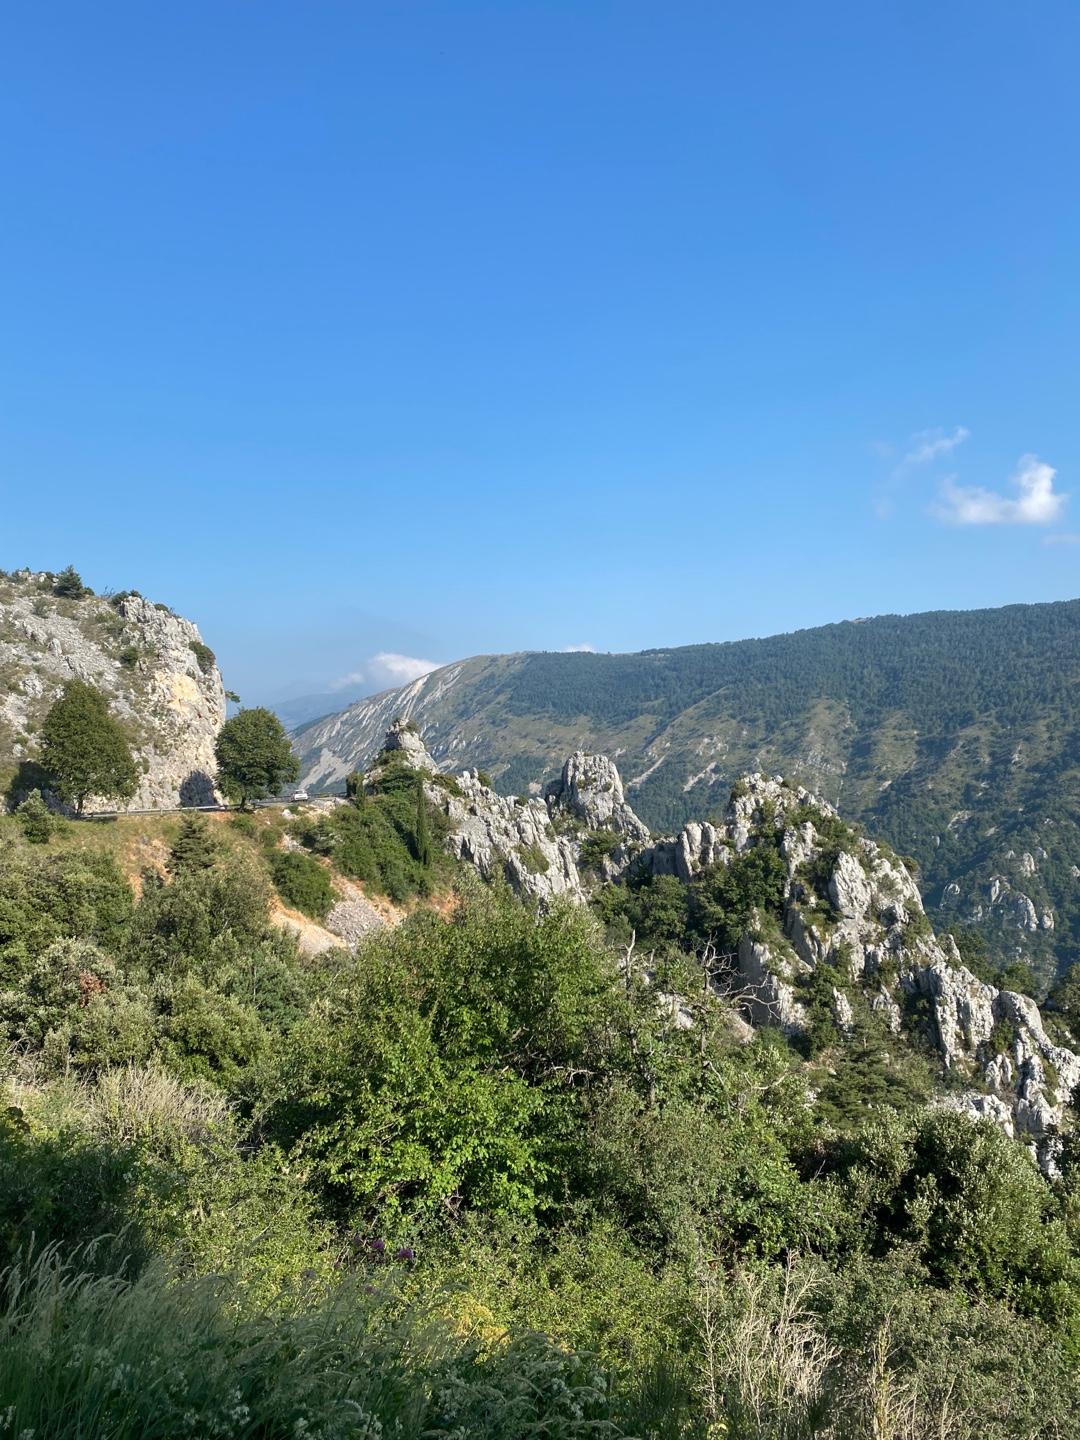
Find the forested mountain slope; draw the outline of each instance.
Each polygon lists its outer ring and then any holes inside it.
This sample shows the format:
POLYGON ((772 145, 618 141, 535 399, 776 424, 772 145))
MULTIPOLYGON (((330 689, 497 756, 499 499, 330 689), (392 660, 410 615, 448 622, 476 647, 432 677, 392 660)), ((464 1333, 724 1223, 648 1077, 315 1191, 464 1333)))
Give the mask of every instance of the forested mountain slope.
POLYGON ((337 784, 374 755, 394 714, 412 719, 441 765, 481 764, 507 794, 541 786, 575 748, 601 751, 618 759, 635 809, 659 832, 722 808, 734 777, 748 771, 779 772, 815 791, 919 862, 927 903, 938 921, 979 926, 996 951, 1029 959, 1044 978, 1080 958, 1080 910, 1076 884, 1080 855, 1080 600, 991 610, 877 617, 762 639, 615 655, 540 653, 476 658, 445 667, 399 690, 372 697, 296 734, 307 785, 337 784))

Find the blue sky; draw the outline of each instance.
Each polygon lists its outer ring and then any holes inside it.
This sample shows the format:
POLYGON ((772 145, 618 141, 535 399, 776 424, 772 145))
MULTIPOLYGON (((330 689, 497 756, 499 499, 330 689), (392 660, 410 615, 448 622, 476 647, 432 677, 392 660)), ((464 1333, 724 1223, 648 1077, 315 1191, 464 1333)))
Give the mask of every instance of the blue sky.
POLYGON ((137 588, 195 618, 245 699, 323 688, 352 674, 385 683, 417 661, 529 648, 631 649, 775 632, 858 615, 1065 598, 1080 592, 1080 9, 1074 1, 737 5, 659 0, 457 3, 58 3, 11 0, 0 31, 0 566, 76 564, 95 587, 137 588))

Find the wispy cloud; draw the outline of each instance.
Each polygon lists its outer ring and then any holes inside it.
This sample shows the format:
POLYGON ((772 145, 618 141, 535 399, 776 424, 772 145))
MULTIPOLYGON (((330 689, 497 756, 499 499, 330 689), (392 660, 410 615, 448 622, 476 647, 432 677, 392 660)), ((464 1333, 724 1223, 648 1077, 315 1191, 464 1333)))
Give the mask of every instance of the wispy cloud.
POLYGON ((898 494, 910 480, 912 471, 951 454, 970 437, 970 430, 961 424, 948 431, 940 426, 916 432, 909 437, 904 449, 887 442, 876 442, 873 448, 881 460, 888 462, 895 461, 886 478, 878 483, 874 506, 879 518, 886 519, 895 512, 898 494))
POLYGON ((1053 488, 1057 470, 1030 454, 1020 458, 1017 470, 1010 482, 1018 493, 1014 496, 976 486, 959 486, 952 476, 945 481, 940 501, 933 512, 945 522, 956 525, 1049 525, 1060 517, 1068 497, 1053 488))
POLYGON ((1043 544, 1049 546, 1073 546, 1080 545, 1080 533, 1074 532, 1060 532, 1054 534, 1050 534, 1043 537, 1043 544))
POLYGON ((951 453, 969 438, 971 433, 965 426, 958 426, 949 434, 939 427, 918 432, 910 438, 908 451, 904 455, 898 468, 902 469, 927 464, 951 453))
POLYGON ((562 647, 562 653, 596 653, 596 646, 588 642, 582 642, 580 643, 570 644, 562 647))
POLYGON ((360 668, 337 679, 330 687, 334 691, 361 684, 369 684, 385 688, 407 684, 438 668, 438 662, 404 655, 394 652, 380 652, 366 660, 360 668))

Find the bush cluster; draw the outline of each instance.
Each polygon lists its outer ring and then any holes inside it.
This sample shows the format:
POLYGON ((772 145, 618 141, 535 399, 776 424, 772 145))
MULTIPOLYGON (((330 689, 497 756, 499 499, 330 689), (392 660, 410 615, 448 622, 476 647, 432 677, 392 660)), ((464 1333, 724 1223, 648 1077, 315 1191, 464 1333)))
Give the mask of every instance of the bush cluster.
MULTIPOLYGON (((723 999, 683 987, 695 1026, 675 1026, 651 976, 623 967, 593 915, 567 907, 538 914, 499 889, 463 888, 448 918, 426 909, 347 952, 302 962, 293 941, 271 928, 265 868, 228 854, 199 819, 178 827, 165 876, 144 875, 138 897, 109 858, 31 845, 14 818, 0 858, 0 1019, 7 1058, 0 1132, 0 1414, 11 1433, 49 1436, 248 1436, 655 1437, 659 1440, 856 1440, 947 1435, 963 1440, 1066 1436, 1080 1405, 1080 1168, 1067 1148, 1060 1180, 1046 1181, 1023 1149, 990 1125, 932 1107, 915 1071, 901 1084, 881 1062, 882 1038, 861 1029, 831 1081, 771 1031, 740 1039, 723 999)), ((619 897, 611 923, 639 923, 672 949, 726 934, 776 903, 776 856, 767 844, 707 874, 679 908, 665 886, 631 885, 619 897)), ((310 843, 340 849, 390 830, 398 859, 421 868, 416 778, 402 772, 314 826, 310 843)), ((310 853, 274 855, 277 885, 298 898, 328 873, 310 853)))
POLYGON ((360 778, 350 788, 350 804, 337 807, 318 819, 299 822, 293 828, 297 837, 313 854, 330 858, 336 871, 399 903, 415 896, 428 896, 439 881, 448 879, 452 869, 441 844, 448 826, 445 817, 425 799, 421 775, 399 762, 388 762, 378 767, 375 788, 366 791, 360 778))

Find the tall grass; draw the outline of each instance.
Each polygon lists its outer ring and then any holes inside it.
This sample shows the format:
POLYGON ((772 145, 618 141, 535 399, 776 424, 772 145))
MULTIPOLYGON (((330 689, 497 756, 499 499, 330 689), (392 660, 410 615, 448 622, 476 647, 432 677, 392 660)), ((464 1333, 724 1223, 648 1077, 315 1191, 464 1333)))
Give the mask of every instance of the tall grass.
POLYGON ((435 1308, 402 1310, 390 1289, 348 1282, 298 1293, 286 1305, 252 1314, 233 1304, 230 1284, 219 1277, 172 1283, 153 1266, 133 1281, 98 1275, 50 1249, 17 1264, 0 1277, 5 1302, 0 1322, 0 1435, 45 1440, 277 1440, 374 1440, 378 1437, 443 1440, 594 1440, 623 1433, 611 1421, 606 1379, 590 1362, 535 1334, 496 1342, 471 1334, 435 1308))

